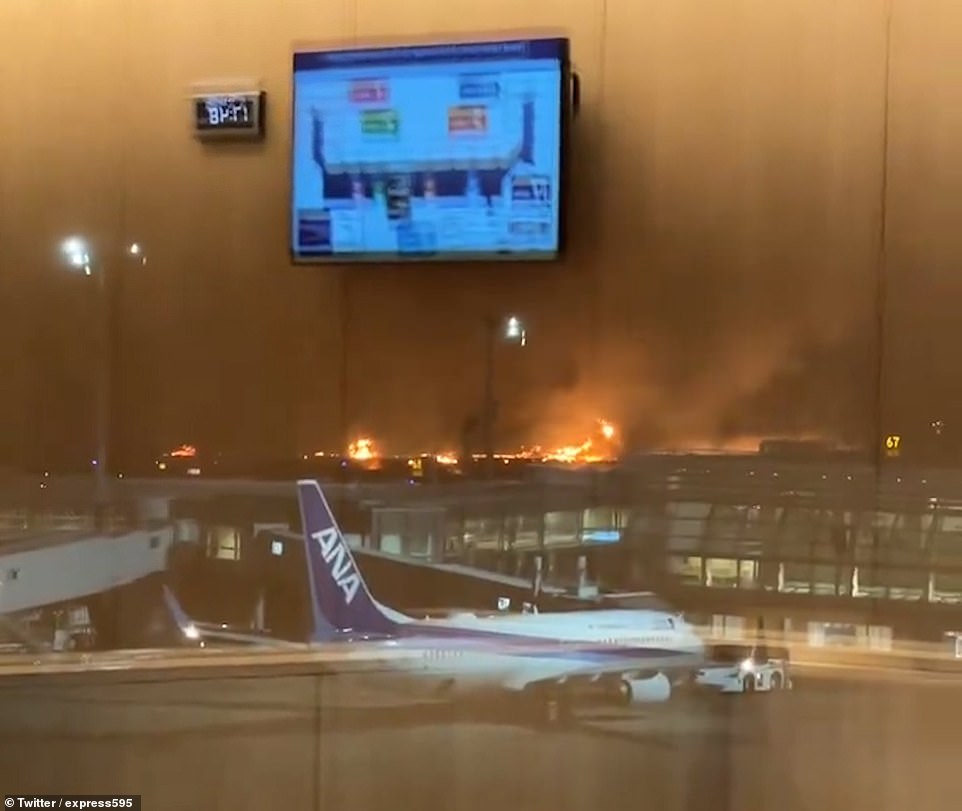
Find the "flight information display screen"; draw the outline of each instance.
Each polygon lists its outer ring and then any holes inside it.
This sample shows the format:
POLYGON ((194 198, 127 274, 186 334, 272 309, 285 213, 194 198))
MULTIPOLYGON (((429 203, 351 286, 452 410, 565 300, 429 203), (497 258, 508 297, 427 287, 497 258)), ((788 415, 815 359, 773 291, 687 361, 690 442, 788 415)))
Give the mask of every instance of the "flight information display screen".
POLYGON ((304 53, 294 55, 292 190, 292 254, 298 261, 339 261, 497 259, 555 259, 561 243, 561 182, 568 67, 567 39, 527 40, 304 53))

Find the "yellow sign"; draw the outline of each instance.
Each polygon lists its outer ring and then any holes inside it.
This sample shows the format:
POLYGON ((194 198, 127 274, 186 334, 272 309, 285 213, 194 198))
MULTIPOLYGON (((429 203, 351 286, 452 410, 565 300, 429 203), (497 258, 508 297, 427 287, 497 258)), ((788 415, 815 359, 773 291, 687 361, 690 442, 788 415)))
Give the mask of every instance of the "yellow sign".
POLYGON ((897 451, 900 449, 901 439, 900 435, 888 435, 885 440, 885 446, 887 450, 893 451, 897 451))

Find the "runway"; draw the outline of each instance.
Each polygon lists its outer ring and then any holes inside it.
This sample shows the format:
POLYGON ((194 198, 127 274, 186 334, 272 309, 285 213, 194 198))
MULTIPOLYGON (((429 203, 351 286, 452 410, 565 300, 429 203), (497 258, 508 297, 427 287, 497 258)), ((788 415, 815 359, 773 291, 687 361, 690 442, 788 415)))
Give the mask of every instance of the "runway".
POLYGON ((381 693, 365 695, 349 675, 293 676, 66 686, 0 683, 0 786, 4 793, 141 793, 145 808, 262 809, 279 802, 301 809, 526 809, 685 809, 834 809, 884 811, 957 809, 956 748, 962 726, 962 685, 944 678, 876 679, 848 672, 841 679, 823 673, 801 678, 796 693, 686 699, 629 713, 618 710, 588 710, 570 731, 544 731, 521 726, 511 707, 385 704, 381 693))

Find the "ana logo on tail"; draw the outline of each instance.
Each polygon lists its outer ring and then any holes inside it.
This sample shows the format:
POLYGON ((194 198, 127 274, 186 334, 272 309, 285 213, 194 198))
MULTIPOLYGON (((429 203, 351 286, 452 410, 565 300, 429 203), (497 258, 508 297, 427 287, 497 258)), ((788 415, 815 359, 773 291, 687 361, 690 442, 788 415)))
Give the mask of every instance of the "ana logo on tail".
POLYGON ((336 585, 344 594, 346 603, 350 606, 359 591, 361 582, 359 575, 354 567, 350 556, 336 529, 328 528, 311 534, 312 539, 317 542, 321 551, 321 555, 327 566, 336 585))

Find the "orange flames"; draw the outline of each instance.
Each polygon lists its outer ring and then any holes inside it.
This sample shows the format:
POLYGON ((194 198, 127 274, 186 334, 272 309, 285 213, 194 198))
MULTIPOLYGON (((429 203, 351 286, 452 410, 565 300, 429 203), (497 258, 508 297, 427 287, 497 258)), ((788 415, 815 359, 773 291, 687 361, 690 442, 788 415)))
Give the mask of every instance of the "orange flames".
MULTIPOLYGON (((166 471, 168 468, 168 461, 173 460, 179 460, 196 459, 197 455, 197 450, 194 445, 183 444, 164 454, 160 458, 156 460, 156 466, 159 471, 166 471)), ((191 467, 187 469, 187 475, 197 476, 201 473, 200 468, 196 467, 191 467)))
MULTIPOLYGON (((615 426, 607 420, 599 419, 592 433, 580 443, 548 449, 538 445, 524 448, 515 453, 497 454, 505 463, 512 459, 573 464, 585 464, 612 461, 618 458, 620 448, 619 433, 615 426)), ((363 463, 367 466, 378 465, 384 457, 375 440, 368 436, 360 436, 349 444, 347 454, 352 461, 363 463)), ((414 467, 416 460, 433 459, 436 464, 450 467, 457 466, 461 461, 458 453, 446 450, 432 453, 424 453, 408 462, 414 467)), ((475 455, 475 460, 482 457, 475 455)), ((315 456, 324 455, 319 452, 315 456)))
POLYGON ((459 464, 460 460, 457 454, 453 452, 441 452, 433 454, 424 453, 415 458, 409 459, 409 464, 413 466, 423 463, 424 460, 431 459, 436 463, 443 466, 455 466, 459 464))
MULTIPOLYGON (((520 460, 570 465, 612 462, 619 460, 623 449, 620 432, 614 424, 604 419, 598 419, 589 435, 582 442, 552 448, 541 445, 526 446, 514 453, 495 453, 496 458, 507 464, 514 460, 520 460)), ((668 447, 649 448, 652 452, 665 453, 758 453, 760 444, 766 437, 744 436, 721 442, 708 440, 701 442, 695 439, 668 447)), ((347 457, 369 470, 381 469, 386 459, 376 440, 369 436, 359 436, 348 445, 347 457)), ((462 461, 459 453, 449 450, 426 452, 411 457, 401 456, 392 458, 408 461, 409 467, 420 469, 427 459, 443 467, 457 467, 462 461)), ((164 457, 194 457, 198 453, 192 445, 183 445, 164 457)), ((328 456, 338 459, 340 454, 318 451, 312 455, 318 458, 328 456)), ((476 462, 484 458, 484 454, 475 453, 468 457, 476 462)), ((793 439, 812 441, 817 438, 804 436, 793 439)), ((307 460, 311 455, 305 454, 303 458, 307 460)))
POLYGON ((360 437, 349 444, 348 451, 349 458, 356 461, 369 461, 379 457, 379 453, 373 440, 368 437, 360 437))
POLYGON ((601 418, 597 423, 595 432, 578 445, 567 445, 550 450, 546 450, 540 446, 525 448, 513 457, 518 458, 547 462, 556 462, 566 464, 585 464, 612 461, 618 457, 618 433, 613 424, 601 418))

